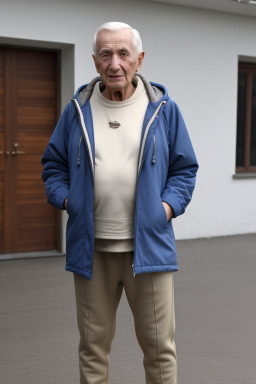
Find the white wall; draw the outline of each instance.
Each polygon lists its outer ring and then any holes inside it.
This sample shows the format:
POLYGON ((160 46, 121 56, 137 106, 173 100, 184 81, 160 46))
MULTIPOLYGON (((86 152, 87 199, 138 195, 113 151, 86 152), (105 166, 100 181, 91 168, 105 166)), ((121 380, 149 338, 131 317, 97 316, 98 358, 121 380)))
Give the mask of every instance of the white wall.
MULTIPOLYGON (((42 0, 7 1, 0 0, 0 44, 6 38, 19 39, 23 45, 28 41, 36 46, 49 45, 63 49, 72 63, 73 52, 70 47, 74 47, 74 83, 76 88, 96 75, 91 57, 91 39, 96 28, 103 22, 117 20, 129 23, 140 31, 146 55, 141 72, 147 79, 166 84, 171 96, 179 105, 188 127, 200 165, 197 185, 192 202, 185 215, 175 220, 175 230, 177 239, 214 236, 256 232, 256 179, 232 179, 235 172, 237 77, 238 55, 256 58, 256 19, 193 9, 143 1, 132 2, 128 1, 42 0)), ((73 70, 67 71, 63 79, 62 108, 72 94, 72 82, 73 70), (65 81, 69 82, 69 86, 64 87, 65 81)))

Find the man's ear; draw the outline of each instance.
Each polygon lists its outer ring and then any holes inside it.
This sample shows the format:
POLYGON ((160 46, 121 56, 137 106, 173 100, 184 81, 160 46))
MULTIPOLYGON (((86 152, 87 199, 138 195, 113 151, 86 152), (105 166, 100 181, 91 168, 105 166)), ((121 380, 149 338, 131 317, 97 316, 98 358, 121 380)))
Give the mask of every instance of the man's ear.
POLYGON ((96 57, 93 53, 92 56, 94 61, 95 67, 97 72, 99 73, 99 71, 98 62, 96 57))
POLYGON ((138 64, 136 70, 137 71, 138 71, 142 65, 144 59, 145 53, 144 51, 141 51, 138 56, 138 64))

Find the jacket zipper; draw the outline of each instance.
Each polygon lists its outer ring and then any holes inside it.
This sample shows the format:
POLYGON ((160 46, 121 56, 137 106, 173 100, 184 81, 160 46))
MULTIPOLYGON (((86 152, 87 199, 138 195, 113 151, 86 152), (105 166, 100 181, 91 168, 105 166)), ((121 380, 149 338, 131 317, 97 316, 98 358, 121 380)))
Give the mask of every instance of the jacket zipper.
MULTIPOLYGON (((136 246, 136 242, 137 222, 137 203, 138 199, 139 183, 139 178, 141 169, 143 162, 143 157, 146 141, 150 127, 154 121, 159 115, 161 107, 166 104, 166 101, 162 101, 154 113, 147 125, 145 130, 142 143, 139 157, 138 170, 137 180, 136 195, 135 219, 134 230, 134 257, 135 259, 136 246)), ((154 136, 154 151, 152 161, 153 163, 153 158, 155 163, 155 134, 154 136)), ((133 262, 132 266, 133 272, 133 276, 135 277, 134 263, 134 259, 133 262)))

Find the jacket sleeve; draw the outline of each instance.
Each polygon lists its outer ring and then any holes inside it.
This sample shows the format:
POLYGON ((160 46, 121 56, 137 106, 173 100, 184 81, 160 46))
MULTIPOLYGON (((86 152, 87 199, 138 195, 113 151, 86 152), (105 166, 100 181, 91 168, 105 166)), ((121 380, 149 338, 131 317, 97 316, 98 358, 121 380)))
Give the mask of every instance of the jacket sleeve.
POLYGON ((162 200, 168 203, 172 207, 174 214, 173 218, 183 214, 192 197, 193 190, 194 190, 198 165, 196 157, 182 116, 176 104, 171 101, 171 110, 169 116, 166 116, 167 120, 168 135, 169 141, 169 164, 167 180, 162 196, 162 200))
POLYGON ((68 105, 62 114, 49 142, 42 159, 42 164, 44 168, 42 174, 42 178, 45 184, 48 201, 50 204, 60 209, 64 209, 64 202, 68 195, 70 182, 68 160, 68 120, 68 105))

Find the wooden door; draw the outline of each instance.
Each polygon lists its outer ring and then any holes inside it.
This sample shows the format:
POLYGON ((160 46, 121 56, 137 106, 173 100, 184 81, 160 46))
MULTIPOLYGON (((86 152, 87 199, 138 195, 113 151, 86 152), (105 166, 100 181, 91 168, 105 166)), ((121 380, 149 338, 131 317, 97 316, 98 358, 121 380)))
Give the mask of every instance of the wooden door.
POLYGON ((58 56, 56 52, 36 50, 0 47, 0 254, 7 253, 26 252, 58 249, 58 217, 57 210, 46 203, 46 195, 41 176, 42 169, 41 158, 57 121, 58 113, 58 56))

